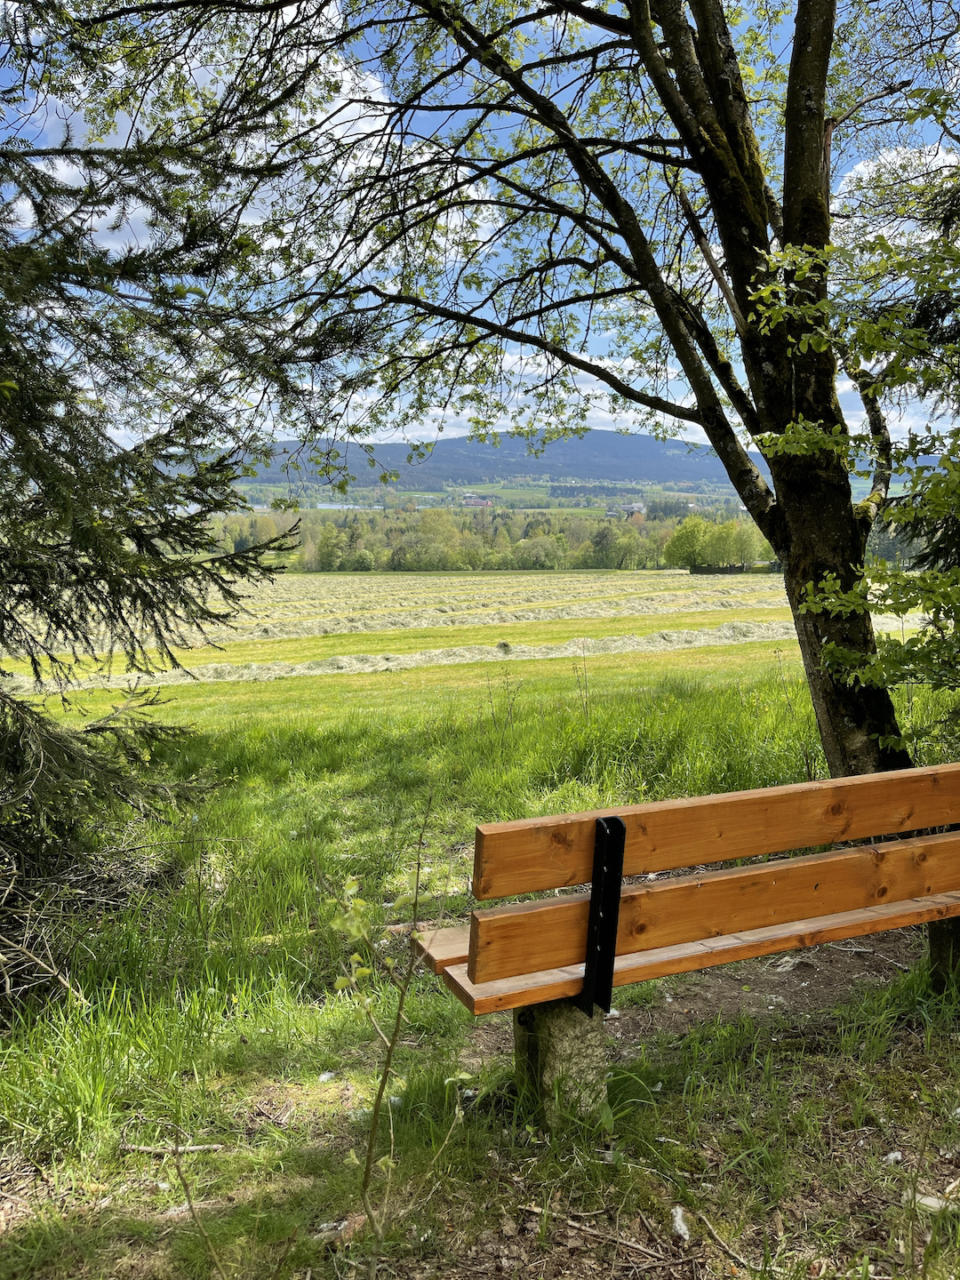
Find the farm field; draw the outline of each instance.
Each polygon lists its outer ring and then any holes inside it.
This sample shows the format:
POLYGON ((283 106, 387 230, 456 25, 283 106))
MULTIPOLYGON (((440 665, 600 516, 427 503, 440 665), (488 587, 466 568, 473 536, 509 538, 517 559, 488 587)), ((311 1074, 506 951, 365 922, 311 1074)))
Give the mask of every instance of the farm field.
MULTIPOLYGON (((474 823, 793 781, 824 773, 779 579, 583 573, 567 575, 289 575, 256 600, 222 650, 188 655, 199 677, 163 689, 165 719, 194 726, 195 735, 163 751, 172 770, 217 784, 196 807, 163 826, 137 823, 133 841, 153 871, 131 905, 79 923, 68 967, 73 996, 22 1011, 0 1034, 0 1280, 339 1279, 374 1274, 412 1280, 642 1276, 665 1280, 955 1276, 960 1263, 956 1218, 915 1208, 918 1194, 938 1195, 960 1175, 956 1002, 925 990, 915 934, 870 939, 870 948, 823 948, 784 968, 765 960, 621 990, 611 1023, 611 1111, 598 1129, 573 1123, 548 1139, 510 1092, 510 1016, 472 1020, 430 975, 415 972, 405 1006, 366 1201, 360 1190, 383 1054, 381 1032, 392 1027, 416 892, 418 920, 443 920, 466 910, 474 823), (419 660, 382 669, 346 660, 388 653, 419 660), (296 665, 334 660, 344 667, 300 672, 296 665), (691 1238, 674 1233, 678 1206, 691 1238)), ((902 700, 908 723, 920 732, 938 723, 943 707, 916 689, 902 700)), ((76 714, 101 711, 117 699, 111 688, 85 693, 76 714)))
MULTIPOLYGON (((696 576, 683 572, 640 572, 631 573, 377 574, 286 574, 259 588, 233 626, 213 627, 208 637, 212 644, 177 651, 179 659, 201 679, 250 679, 474 662, 558 657, 597 652, 657 651, 703 644, 725 644, 756 640, 792 640, 793 630, 780 578, 774 575, 696 576)), ((190 678, 174 671, 159 678, 163 684, 190 678)), ((124 683, 124 674, 112 674, 111 683, 124 683)))
MULTIPOLYGON (((381 574, 288 574, 260 589, 234 627, 213 628, 208 643, 177 651, 186 670, 164 672, 152 682, 166 685, 191 681, 252 681, 318 675, 342 675, 490 662, 499 664, 546 659, 584 659, 613 654, 651 655, 677 650, 765 643, 789 652, 795 649, 794 629, 780 579, 774 575, 691 575, 685 572, 640 571, 627 573, 381 574)), ((106 677, 91 674, 90 683, 123 686, 129 677, 116 670, 106 677)), ((899 627, 899 620, 877 618, 878 627, 899 627)))

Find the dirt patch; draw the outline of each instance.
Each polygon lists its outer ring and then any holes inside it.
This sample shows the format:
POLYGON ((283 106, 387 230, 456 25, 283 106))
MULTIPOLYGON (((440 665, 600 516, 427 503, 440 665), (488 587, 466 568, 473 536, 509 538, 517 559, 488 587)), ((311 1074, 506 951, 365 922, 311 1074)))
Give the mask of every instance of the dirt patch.
POLYGON ((922 926, 735 963, 660 981, 654 1003, 647 1006, 622 1005, 608 1024, 617 1045, 618 1057, 633 1057, 640 1041, 654 1031, 682 1035, 700 1023, 721 1018, 733 1020, 743 1013, 759 1021, 787 1018, 796 1024, 850 1001, 858 990, 888 983, 892 977, 917 965, 923 953, 925 934, 922 926))
MULTIPOLYGON (((496 1226, 484 1231, 477 1240, 458 1251, 459 1263, 420 1262, 398 1267, 391 1263, 390 1273, 406 1280, 472 1280, 476 1277, 534 1277, 538 1280, 578 1280, 582 1277, 644 1277, 648 1280, 707 1280, 732 1273, 718 1262, 714 1269, 710 1255, 711 1249, 700 1243, 686 1243, 666 1231, 660 1232, 645 1219, 621 1220, 603 1213, 569 1215, 561 1209, 554 1215, 532 1207, 502 1216, 496 1226)), ((355 1274, 365 1274, 362 1265, 355 1274)))

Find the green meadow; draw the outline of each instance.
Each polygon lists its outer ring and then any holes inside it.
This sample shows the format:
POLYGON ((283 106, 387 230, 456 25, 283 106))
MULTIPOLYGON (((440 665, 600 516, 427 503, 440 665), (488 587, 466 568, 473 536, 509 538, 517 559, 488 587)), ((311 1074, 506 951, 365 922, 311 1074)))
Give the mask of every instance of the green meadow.
MULTIPOLYGON (((195 807, 135 831, 147 873, 126 907, 77 918, 66 965, 71 991, 18 1008, 0 1039, 0 1278, 461 1276, 952 1277, 960 1265, 960 1225, 948 1189, 960 1173, 960 1023, 954 998, 930 995, 914 935, 879 956, 883 982, 858 979, 859 954, 827 954, 805 978, 762 961, 728 967, 721 989, 696 974, 619 991, 611 1032, 610 1110, 603 1122, 542 1133, 510 1090, 510 1016, 473 1020, 430 974, 408 970, 408 925, 466 911, 475 823, 797 781, 825 773, 794 641, 746 640, 592 654, 588 639, 698 631, 704 640, 724 621, 748 625, 787 618, 776 580, 586 573, 565 575, 291 577, 258 602, 213 657, 199 649, 188 660, 223 664, 219 679, 168 685, 162 715, 193 730, 162 763, 205 788, 195 807), (365 653, 428 654, 407 669, 267 677, 270 663, 365 653), (573 658, 512 657, 512 647, 583 640, 573 658), (387 1040, 395 1050, 376 1126, 373 1120, 387 1040), (479 644, 491 651, 482 661, 457 660, 457 651, 479 644)), ((903 696, 903 714, 934 760, 943 707, 921 689, 903 696)), ((116 690, 86 690, 71 715, 93 714, 116 701, 116 690)))

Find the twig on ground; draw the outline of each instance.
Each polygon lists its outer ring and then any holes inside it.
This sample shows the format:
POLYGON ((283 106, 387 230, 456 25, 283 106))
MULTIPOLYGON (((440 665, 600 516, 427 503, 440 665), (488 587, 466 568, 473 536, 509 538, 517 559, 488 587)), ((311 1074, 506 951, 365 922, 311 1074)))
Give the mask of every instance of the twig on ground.
POLYGON ((640 1221, 648 1232, 652 1239, 658 1239, 658 1233, 655 1229, 650 1221, 647 1217, 641 1210, 637 1210, 637 1216, 640 1221))
POLYGON ((719 1234, 702 1212, 694 1210, 694 1216, 700 1221, 715 1244, 733 1261, 738 1265, 748 1270, 754 1270, 751 1264, 728 1245, 719 1234))
POLYGON ((122 1142, 118 1145, 120 1151, 126 1153, 140 1153, 161 1156, 171 1156, 176 1157, 182 1154, 202 1152, 218 1152, 224 1150, 224 1144, 213 1143, 209 1144, 196 1144, 161 1146, 134 1144, 122 1142))
MULTIPOLYGON (((749 1272, 761 1270, 736 1252, 719 1234, 702 1212, 693 1209, 693 1214, 702 1224, 713 1242, 735 1263, 749 1272)), ((784 1276, 792 1274, 768 1264, 764 1264, 764 1274, 776 1276, 784 1276)))
POLYGON ((53 964, 46 962, 28 948, 11 940, 3 935, 0 935, 0 944, 18 953, 26 959, 31 961, 42 971, 51 976, 83 1005, 89 1007, 89 1002, 85 996, 67 980, 67 979, 53 964))
POLYGON ((827 943, 828 948, 851 953, 870 955, 885 961, 904 972, 909 972, 910 966, 894 959, 878 951, 874 947, 845 946, 835 943, 827 943))
MULTIPOLYGON (((590 1237, 623 1247, 634 1252, 638 1252, 662 1265, 674 1261, 664 1254, 657 1253, 634 1241, 608 1233, 599 1231, 569 1217, 559 1219, 570 1229, 590 1237)), ((523 1205, 522 1211, 544 1216, 549 1213, 538 1206, 530 1205, 523 1205)))
POLYGON ((665 1268, 671 1275, 677 1267, 688 1265, 692 1263, 699 1263, 703 1261, 703 1255, 689 1254, 670 1260, 660 1259, 662 1260, 640 1263, 633 1260, 625 1260, 612 1264, 621 1268, 628 1266, 631 1268, 631 1275, 635 1275, 660 1268, 665 1268))

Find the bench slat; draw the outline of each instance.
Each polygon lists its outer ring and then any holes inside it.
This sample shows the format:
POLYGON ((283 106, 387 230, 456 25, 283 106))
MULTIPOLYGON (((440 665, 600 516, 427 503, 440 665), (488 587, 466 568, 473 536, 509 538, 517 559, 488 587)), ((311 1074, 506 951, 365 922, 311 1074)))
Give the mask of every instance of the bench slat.
MULTIPOLYGON (((915 838, 691 875, 623 889, 616 954, 650 950, 819 916, 960 889, 960 832, 915 838)), ((507 905, 472 913, 467 974, 472 982, 483 983, 519 974, 576 964, 585 956, 589 895, 568 895, 560 899, 507 905)))
MULTIPOLYGON (((614 976, 616 986, 765 955, 960 915, 960 890, 928 897, 874 906, 855 911, 830 914, 784 925, 778 925, 617 957, 614 976)), ((482 983, 473 983, 467 975, 467 964, 452 965, 443 972, 444 981, 471 1012, 477 1015, 575 996, 582 989, 583 963, 482 983)))
POLYGON ((619 815, 627 827, 624 874, 629 876, 794 849, 857 840, 960 822, 960 763, 703 797, 695 797, 593 812, 477 826, 473 891, 479 900, 584 884, 591 879, 596 818, 619 815))
POLYGON ((433 973, 440 974, 451 965, 465 962, 468 957, 470 925, 440 928, 426 928, 414 940, 415 947, 433 973))

